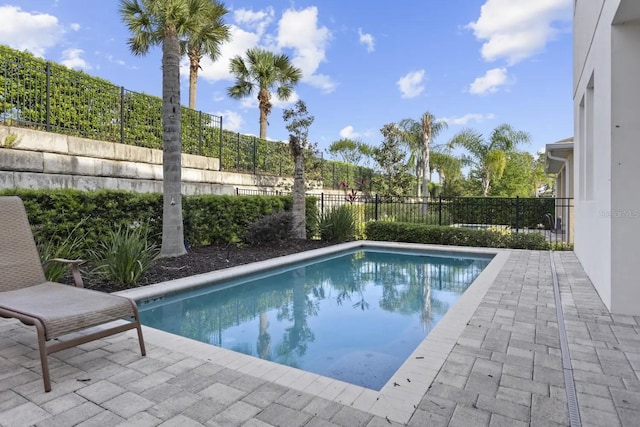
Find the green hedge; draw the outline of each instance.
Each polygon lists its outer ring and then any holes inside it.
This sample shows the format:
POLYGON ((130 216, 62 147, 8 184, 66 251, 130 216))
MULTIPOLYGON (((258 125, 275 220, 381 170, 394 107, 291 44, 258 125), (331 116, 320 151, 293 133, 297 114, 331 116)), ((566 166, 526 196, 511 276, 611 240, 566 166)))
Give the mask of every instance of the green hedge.
POLYGON ((450 211, 452 223, 508 225, 512 228, 538 228, 540 224, 548 228, 548 224, 544 214, 550 213, 553 217, 555 210, 555 199, 551 198, 503 198, 481 197, 457 197, 449 199, 442 199, 442 209, 450 211))
MULTIPOLYGON (((17 195, 23 200, 31 224, 40 241, 61 242, 78 225, 77 232, 86 236, 89 244, 97 241, 106 236, 108 231, 123 226, 131 226, 137 224, 148 224, 152 238, 157 244, 161 244, 162 206, 162 193, 138 193, 108 190, 93 191, 65 190, 37 190, 13 189, 0 191, 0 195, 17 195)), ((203 195, 183 197, 183 216, 185 228, 185 240, 193 247, 241 241, 248 224, 264 215, 285 210, 290 210, 292 202, 290 196, 234 196, 203 195)), ((317 214, 315 197, 308 197, 306 201, 308 235, 313 236, 317 231, 317 214)))
MULTIPOLYGON (((27 52, 21 52, 0 44, 0 120, 7 124, 45 130, 48 118, 50 131, 66 134, 157 149, 162 149, 162 98, 127 90, 108 81, 34 56, 27 52)), ((289 176, 293 175, 294 165, 288 144, 222 130, 218 117, 182 107, 182 152, 220 158, 222 170, 289 176)), ((306 168, 308 179, 318 180, 322 179, 327 187, 336 187, 343 181, 353 186, 371 176, 371 170, 335 161, 324 161, 310 152, 307 158, 306 168)))
POLYGON ((480 230, 443 226, 381 221, 374 221, 366 224, 365 231, 366 237, 370 240, 449 245, 503 248, 541 250, 548 250, 550 246, 541 233, 503 233, 498 231, 480 230))

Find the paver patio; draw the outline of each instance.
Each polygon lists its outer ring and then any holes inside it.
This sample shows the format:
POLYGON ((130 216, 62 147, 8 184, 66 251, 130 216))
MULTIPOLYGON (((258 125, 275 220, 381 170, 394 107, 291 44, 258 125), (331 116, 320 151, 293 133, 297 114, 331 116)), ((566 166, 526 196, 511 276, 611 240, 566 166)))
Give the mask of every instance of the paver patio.
MULTIPOLYGON (((124 334, 63 351, 49 357, 54 390, 44 394, 34 330, 12 320, 0 319, 0 426, 159 426, 305 426, 310 427, 399 426, 405 422, 394 411, 395 400, 380 402, 380 395, 370 390, 366 393, 318 376, 295 376, 290 368, 272 369, 270 364, 245 363, 243 358, 228 358, 229 353, 201 352, 185 347, 184 340, 145 328, 148 356, 141 358, 134 337, 124 334), (256 371, 270 369, 269 375, 256 371)), ((549 252, 513 250, 440 367, 427 392, 412 397, 416 404, 405 423, 412 426, 484 426, 569 425, 570 421, 549 252)), ((640 426, 640 317, 610 315, 572 252, 554 252, 553 258, 557 271, 581 423, 585 426, 640 426)), ((408 398, 415 390, 409 380, 397 386, 408 398)))

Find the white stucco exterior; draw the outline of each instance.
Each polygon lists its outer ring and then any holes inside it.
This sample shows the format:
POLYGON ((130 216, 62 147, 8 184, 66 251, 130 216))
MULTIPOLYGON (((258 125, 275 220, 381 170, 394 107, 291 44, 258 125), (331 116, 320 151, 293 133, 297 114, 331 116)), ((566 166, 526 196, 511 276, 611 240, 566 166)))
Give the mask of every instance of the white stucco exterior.
POLYGON ((640 315, 640 64, 640 0, 576 0, 574 14, 574 120, 575 252, 607 307, 614 313, 640 315))

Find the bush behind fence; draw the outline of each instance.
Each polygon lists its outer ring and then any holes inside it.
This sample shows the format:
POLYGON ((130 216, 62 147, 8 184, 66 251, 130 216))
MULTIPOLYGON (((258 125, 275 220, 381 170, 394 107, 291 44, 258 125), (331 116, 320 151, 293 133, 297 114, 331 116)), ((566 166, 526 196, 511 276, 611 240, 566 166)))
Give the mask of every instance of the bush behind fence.
MULTIPOLYGON (((99 78, 0 45, 0 123, 71 135, 162 150, 162 98, 132 91, 99 78)), ((224 118, 182 107, 182 144, 184 153, 219 158, 221 170, 258 174, 293 176, 293 160, 287 143, 264 140, 255 137, 222 130, 224 118)), ((371 170, 340 162, 326 161, 309 151, 307 165, 309 179, 321 180, 334 189, 343 181, 352 185, 363 176, 371 175, 371 170)))

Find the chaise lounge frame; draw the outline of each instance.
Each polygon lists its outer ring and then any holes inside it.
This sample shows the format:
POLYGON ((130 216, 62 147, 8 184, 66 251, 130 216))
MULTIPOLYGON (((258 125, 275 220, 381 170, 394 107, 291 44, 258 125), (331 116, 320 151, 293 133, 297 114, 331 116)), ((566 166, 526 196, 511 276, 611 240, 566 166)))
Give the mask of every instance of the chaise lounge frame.
POLYGON ((0 317, 16 319, 27 325, 35 326, 36 330, 45 392, 51 391, 51 382, 48 364, 48 355, 85 343, 136 328, 142 357, 146 355, 139 315, 136 303, 131 299, 84 288, 79 266, 82 261, 76 260, 53 259, 47 262, 61 262, 69 264, 71 268, 75 286, 47 281, 44 274, 44 267, 41 263, 22 200, 13 196, 1 196, 0 201, 0 317), (123 322, 123 318, 133 318, 132 322, 123 322))

